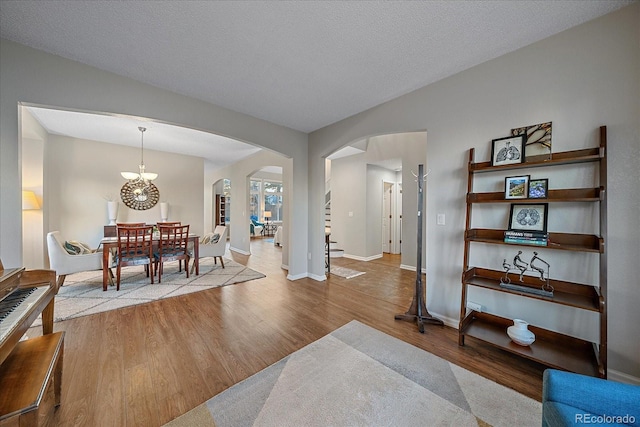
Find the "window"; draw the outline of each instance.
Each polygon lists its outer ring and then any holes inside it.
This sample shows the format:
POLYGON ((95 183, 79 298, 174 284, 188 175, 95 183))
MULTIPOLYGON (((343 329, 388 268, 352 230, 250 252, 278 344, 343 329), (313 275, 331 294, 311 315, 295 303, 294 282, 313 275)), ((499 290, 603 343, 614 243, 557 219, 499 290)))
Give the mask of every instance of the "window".
POLYGON ((271 213, 270 221, 282 221, 283 213, 283 209, 282 182, 259 179, 250 179, 250 218, 263 223, 264 217, 264 212, 269 211, 271 213))
POLYGON ((282 221, 282 209, 283 203, 282 186, 282 182, 264 181, 264 211, 267 211, 271 212, 271 221, 282 221))
POLYGON ((250 192, 249 196, 250 204, 250 219, 261 222, 262 216, 261 214, 262 210, 261 198, 262 180, 256 179, 250 179, 250 192))

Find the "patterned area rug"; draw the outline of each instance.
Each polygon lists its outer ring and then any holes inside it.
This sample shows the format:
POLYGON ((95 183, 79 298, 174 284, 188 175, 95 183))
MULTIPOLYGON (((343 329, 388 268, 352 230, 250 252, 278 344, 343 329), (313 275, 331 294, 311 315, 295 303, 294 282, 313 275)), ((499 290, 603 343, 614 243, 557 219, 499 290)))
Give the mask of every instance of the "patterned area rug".
MULTIPOLYGON (((153 285, 147 277, 143 266, 126 267, 122 268, 120 291, 116 291, 116 286, 109 286, 106 292, 102 290, 102 271, 90 271, 73 274, 66 277, 64 285, 59 291, 55 298, 54 322, 149 302, 156 300, 243 282, 264 277, 265 275, 228 259, 224 259, 225 269, 219 263, 215 264, 212 257, 200 259, 199 275, 191 274, 187 279, 184 269, 179 273, 177 261, 165 263, 162 281, 159 285, 156 277, 153 285)), ((38 318, 31 327, 41 325, 41 318, 38 318)))
POLYGON ((541 422, 541 403, 446 361, 436 356, 356 321, 355 320, 226 390, 189 412, 167 424, 168 427, 199 426, 385 426, 539 426, 541 422))
POLYGON ((366 273, 344 267, 333 266, 335 267, 331 267, 330 273, 348 279, 362 275, 366 273))

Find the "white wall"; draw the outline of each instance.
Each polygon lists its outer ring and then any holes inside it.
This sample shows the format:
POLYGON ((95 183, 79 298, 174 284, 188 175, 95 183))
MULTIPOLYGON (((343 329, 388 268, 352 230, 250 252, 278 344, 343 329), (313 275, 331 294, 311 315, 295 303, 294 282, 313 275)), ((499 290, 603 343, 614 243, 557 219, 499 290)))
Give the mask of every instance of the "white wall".
POLYGON ((337 243, 336 247, 343 249, 346 255, 357 258, 364 258, 366 254, 366 235, 367 231, 366 222, 366 187, 367 183, 366 168, 366 162, 363 153, 337 159, 331 161, 331 240, 337 243))
POLYGON ((23 211, 22 215, 23 251, 23 267, 30 269, 41 268, 45 265, 46 253, 46 246, 43 238, 45 218, 43 191, 43 183, 44 147, 48 134, 27 111, 23 111, 22 118, 23 128, 22 126, 23 140, 20 165, 22 169, 22 189, 34 192, 40 205, 40 209, 23 211))
MULTIPOLYGON (((292 180, 291 197, 297 207, 291 214, 290 226, 298 237, 291 243, 293 254, 289 262, 290 272, 295 272, 296 277, 307 276, 308 182, 307 135, 303 133, 139 82, 1 39, 0 44, 0 164, 0 256, 7 267, 22 265, 20 150, 20 124, 18 106, 22 103, 62 108, 79 111, 114 113, 143 117, 162 122, 176 124, 233 138, 260 146, 288 156, 293 160, 291 168, 292 180)), ((210 210, 212 201, 205 198, 204 203, 210 210)), ((211 211, 207 219, 211 222, 211 211)))
MULTIPOLYGON (((640 324, 640 298, 636 268, 640 251, 640 193, 636 190, 640 179, 640 50, 637 45, 640 38, 640 4, 636 4, 480 65, 312 133, 309 138, 310 176, 310 194, 321 194, 324 183, 324 157, 348 143, 367 136, 427 129, 428 136, 426 167, 431 169, 427 184, 426 235, 427 301, 431 312, 456 324, 459 314, 465 213, 466 167, 469 148, 476 147, 478 159, 489 160, 490 140, 508 135, 512 127, 553 121, 553 152, 597 146, 597 130, 600 125, 607 125, 609 130, 608 249, 609 367, 613 370, 640 378, 640 341, 636 325, 640 324), (446 226, 436 226, 436 213, 446 213, 446 226)), ((562 309, 560 317, 550 318, 548 307, 540 302, 505 296, 497 303, 512 313, 519 312, 533 323, 561 330, 570 329, 590 336, 592 321, 584 313, 567 315, 562 309)), ((322 254, 321 221, 312 217, 310 233, 313 254, 322 254)), ((563 268, 582 275, 580 266, 565 266, 553 253, 553 272, 563 268)), ((408 199, 411 179, 403 167, 403 196, 408 199)), ((559 213, 553 217, 557 229, 572 225, 559 213)), ((320 197, 311 196, 310 207, 312 212, 322 208, 320 197)), ((311 265, 312 273, 322 271, 323 265, 316 259, 311 265)), ((407 229, 411 211, 404 203, 404 225, 407 229)), ((491 262, 501 262, 503 253, 495 253, 491 262)), ((403 238, 403 255, 408 252, 403 238)))
MULTIPOLYGON (((48 231, 59 230, 65 239, 83 241, 96 248, 103 234, 103 225, 108 224, 107 207, 107 196, 119 202, 117 222, 139 222, 154 223, 160 220, 160 202, 149 210, 139 211, 128 208, 120 199, 120 189, 125 182, 119 171, 137 171, 140 153, 137 148, 77 139, 55 135, 50 135, 45 146, 45 189, 46 209, 49 214, 48 231)), ((145 163, 148 171, 159 173, 158 178, 154 182, 160 193, 160 201, 169 203, 169 220, 175 220, 190 225, 190 231, 197 234, 203 234, 203 158, 162 152, 145 149, 145 163)))

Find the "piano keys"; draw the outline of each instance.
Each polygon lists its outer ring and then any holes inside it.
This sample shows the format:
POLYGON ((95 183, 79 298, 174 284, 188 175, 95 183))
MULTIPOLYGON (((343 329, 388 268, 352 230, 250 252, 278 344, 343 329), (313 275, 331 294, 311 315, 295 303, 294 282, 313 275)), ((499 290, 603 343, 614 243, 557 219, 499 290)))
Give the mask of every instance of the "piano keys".
POLYGON ((37 317, 42 313, 43 326, 43 334, 49 334, 53 332, 53 322, 54 298, 57 293, 56 276, 54 270, 25 270, 24 268, 4 269, 0 259, 0 312, 6 312, 0 319, 0 364, 5 360, 37 317))
POLYGON ((35 426, 47 421, 51 412, 46 410, 45 395, 49 387, 53 387, 53 408, 60 405, 64 332, 53 333, 54 299, 58 291, 55 270, 27 270, 23 268, 5 269, 0 259, 0 391, 0 425, 31 425, 35 426), (41 313, 43 324, 43 335, 35 338, 19 341, 41 313))

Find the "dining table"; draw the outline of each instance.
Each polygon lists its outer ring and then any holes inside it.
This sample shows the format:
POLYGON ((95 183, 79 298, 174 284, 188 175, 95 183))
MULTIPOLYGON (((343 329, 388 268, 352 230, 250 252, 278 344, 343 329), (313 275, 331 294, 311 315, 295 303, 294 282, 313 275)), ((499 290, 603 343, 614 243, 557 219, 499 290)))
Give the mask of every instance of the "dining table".
MULTIPOLYGON (((109 279, 109 268, 110 270, 109 256, 113 248, 117 248, 118 244, 118 238, 111 236, 109 237, 103 237, 100 243, 103 255, 102 259, 103 281, 103 291, 107 290, 109 279)), ((199 246, 200 236, 195 234, 189 234, 188 241, 193 244, 193 254, 195 270, 195 274, 199 276, 199 246)), ((154 248, 156 248, 160 241, 159 233, 154 233, 153 240, 154 248)), ((185 268, 189 268, 188 264, 185 268)))

